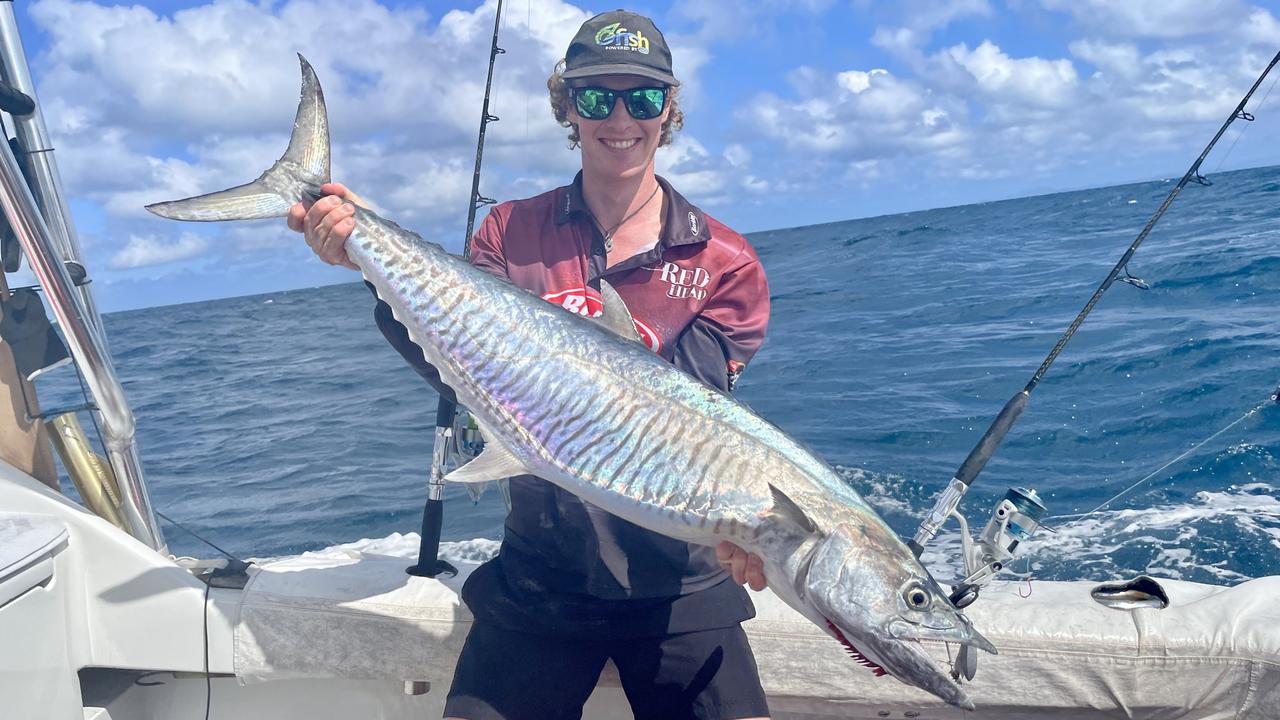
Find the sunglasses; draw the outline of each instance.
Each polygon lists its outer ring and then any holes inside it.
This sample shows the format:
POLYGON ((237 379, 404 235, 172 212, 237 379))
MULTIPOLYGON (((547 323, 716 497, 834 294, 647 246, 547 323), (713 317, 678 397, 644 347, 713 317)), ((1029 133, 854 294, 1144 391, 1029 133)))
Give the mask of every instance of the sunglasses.
POLYGON ((663 111, 667 95, 667 87, 644 87, 625 90, 616 90, 598 87, 578 87, 571 89, 577 111, 582 118, 593 120, 604 120, 610 116, 618 98, 622 99, 631 117, 637 120, 646 120, 658 117, 663 111))

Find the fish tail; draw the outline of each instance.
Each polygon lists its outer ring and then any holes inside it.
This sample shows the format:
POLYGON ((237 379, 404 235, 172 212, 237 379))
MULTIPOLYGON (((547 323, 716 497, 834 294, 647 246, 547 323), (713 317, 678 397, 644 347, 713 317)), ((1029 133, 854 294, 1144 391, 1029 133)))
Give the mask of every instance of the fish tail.
POLYGON ((152 204, 145 207, 154 214, 171 219, 204 222, 284 217, 292 205, 305 199, 314 200, 320 196, 319 187, 330 180, 330 138, 322 89, 310 64, 299 54, 302 76, 302 89, 293 132, 286 152, 274 165, 255 181, 225 190, 180 200, 152 204))

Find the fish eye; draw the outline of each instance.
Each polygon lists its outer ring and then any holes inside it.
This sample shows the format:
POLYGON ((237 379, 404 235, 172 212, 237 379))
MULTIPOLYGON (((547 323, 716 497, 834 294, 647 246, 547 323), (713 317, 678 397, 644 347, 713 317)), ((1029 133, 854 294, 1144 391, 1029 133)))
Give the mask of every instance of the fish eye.
POLYGON ((903 596, 909 607, 914 610, 923 610, 929 607, 931 603, 931 597, 925 588, 918 584, 913 584, 905 589, 903 596))

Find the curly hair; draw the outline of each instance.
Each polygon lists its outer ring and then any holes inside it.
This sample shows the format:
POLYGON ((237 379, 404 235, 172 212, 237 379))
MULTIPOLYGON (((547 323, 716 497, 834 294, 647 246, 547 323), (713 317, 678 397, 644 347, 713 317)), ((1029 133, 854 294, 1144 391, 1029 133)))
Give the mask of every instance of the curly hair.
MULTIPOLYGON (((547 82, 550 103, 556 120, 561 126, 570 129, 568 140, 570 150, 580 146, 580 137, 578 127, 569 117, 576 117, 576 112, 572 107, 569 85, 562 75, 565 68, 565 61, 561 60, 557 64, 547 82)), ((684 117, 678 102, 679 86, 670 86, 668 90, 666 103, 670 110, 667 119, 662 125, 659 146, 665 146, 671 144, 675 132, 682 129, 684 117)))

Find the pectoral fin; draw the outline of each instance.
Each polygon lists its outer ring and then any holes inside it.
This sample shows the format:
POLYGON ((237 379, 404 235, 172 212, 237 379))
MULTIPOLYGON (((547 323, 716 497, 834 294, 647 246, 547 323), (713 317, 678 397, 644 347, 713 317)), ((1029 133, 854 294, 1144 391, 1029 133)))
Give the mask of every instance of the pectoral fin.
POLYGON ((500 445, 493 441, 494 435, 478 418, 474 418, 484 443, 484 448, 479 456, 445 476, 445 481, 465 483, 480 483, 499 480, 520 475, 530 474, 530 470, 517 458, 500 445))
POLYGON ((478 483, 503 479, 530 473, 529 469, 517 458, 499 445, 488 442, 479 456, 445 476, 445 481, 465 483, 478 483))

